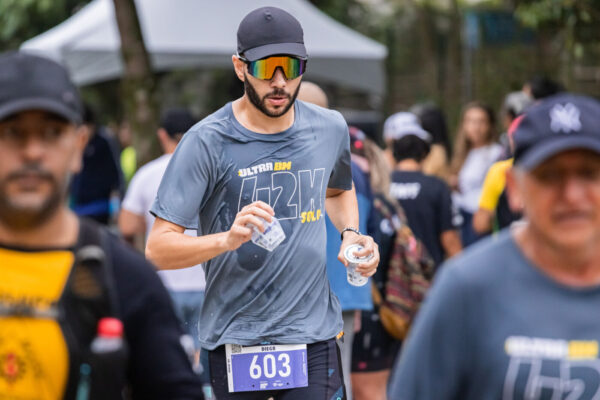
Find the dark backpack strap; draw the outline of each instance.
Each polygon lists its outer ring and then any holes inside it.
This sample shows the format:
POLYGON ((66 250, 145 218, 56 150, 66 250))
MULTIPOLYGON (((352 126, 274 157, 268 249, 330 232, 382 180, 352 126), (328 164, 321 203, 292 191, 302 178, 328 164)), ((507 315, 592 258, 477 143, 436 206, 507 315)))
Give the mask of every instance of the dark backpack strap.
POLYGON ((111 252, 108 233, 95 222, 85 219, 80 219, 79 236, 78 241, 74 249, 74 264, 59 303, 60 315, 60 322, 65 334, 69 349, 70 363, 69 380, 65 399, 75 398, 79 373, 79 366, 89 358, 89 347, 96 334, 98 321, 102 318, 111 316, 118 317, 118 305, 113 275, 111 252))

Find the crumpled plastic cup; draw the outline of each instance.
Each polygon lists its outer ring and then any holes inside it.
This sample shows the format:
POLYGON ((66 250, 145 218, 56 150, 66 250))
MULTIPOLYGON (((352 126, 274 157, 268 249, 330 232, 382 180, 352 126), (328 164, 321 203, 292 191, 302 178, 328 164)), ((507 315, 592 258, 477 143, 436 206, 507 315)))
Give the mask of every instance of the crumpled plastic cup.
POLYGON ((272 217, 272 221, 270 223, 265 220, 261 218, 263 222, 265 228, 265 232, 260 232, 259 229, 252 225, 253 230, 251 239, 253 243, 269 251, 273 251, 279 244, 285 240, 286 236, 278 220, 274 217, 272 217))

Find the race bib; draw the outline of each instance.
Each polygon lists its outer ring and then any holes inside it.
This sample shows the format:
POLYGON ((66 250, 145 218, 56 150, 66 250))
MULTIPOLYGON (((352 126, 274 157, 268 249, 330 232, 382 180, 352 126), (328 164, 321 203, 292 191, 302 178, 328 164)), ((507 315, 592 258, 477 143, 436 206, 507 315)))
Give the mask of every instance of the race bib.
POLYGON ((296 345, 274 345, 246 346, 228 344, 225 346, 226 354, 227 371, 229 392, 277 390, 308 386, 307 357, 307 348, 306 344, 296 345))

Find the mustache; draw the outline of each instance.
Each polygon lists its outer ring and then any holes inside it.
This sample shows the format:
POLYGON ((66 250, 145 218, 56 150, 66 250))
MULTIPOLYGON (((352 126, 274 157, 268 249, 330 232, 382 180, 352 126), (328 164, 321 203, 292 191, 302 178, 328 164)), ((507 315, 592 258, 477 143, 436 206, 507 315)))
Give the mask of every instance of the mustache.
POLYGON ((48 171, 44 169, 38 164, 29 164, 18 170, 12 172, 6 177, 6 181, 14 180, 18 179, 23 178, 34 176, 40 179, 46 180, 52 182, 55 180, 52 174, 48 171))
POLYGON ((291 98, 291 96, 288 92, 281 88, 275 88, 274 90, 266 95, 265 94, 265 98, 272 97, 272 96, 283 97, 291 98))

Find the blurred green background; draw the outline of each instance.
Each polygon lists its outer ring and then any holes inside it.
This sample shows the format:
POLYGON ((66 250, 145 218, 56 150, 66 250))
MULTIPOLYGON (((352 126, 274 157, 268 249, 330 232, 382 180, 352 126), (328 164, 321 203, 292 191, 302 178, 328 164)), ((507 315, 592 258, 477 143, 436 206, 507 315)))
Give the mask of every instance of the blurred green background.
MULTIPOLYGON (((372 111, 380 119, 394 112, 407 109, 416 102, 433 101, 443 109, 453 133, 462 105, 476 99, 486 102, 499 111, 504 97, 508 92, 521 89, 525 81, 536 74, 548 76, 572 91, 600 97, 600 1, 576 0, 506 0, 484 1, 434 0, 310 0, 316 7, 341 23, 387 46, 389 54, 386 61, 387 91, 381 98, 352 91, 345 88, 322 84, 330 98, 332 108, 372 111)), ((155 75, 158 108, 174 105, 187 105, 200 117, 207 115, 241 94, 243 89, 231 71, 217 70, 180 70, 155 75)), ((47 30, 63 21, 90 1, 84 0, 0 0, 0 50, 17 49, 22 42, 47 30)), ((91 103, 104 123, 116 124, 128 117, 121 98, 120 81, 112 81, 81 88, 85 99, 91 103)))

